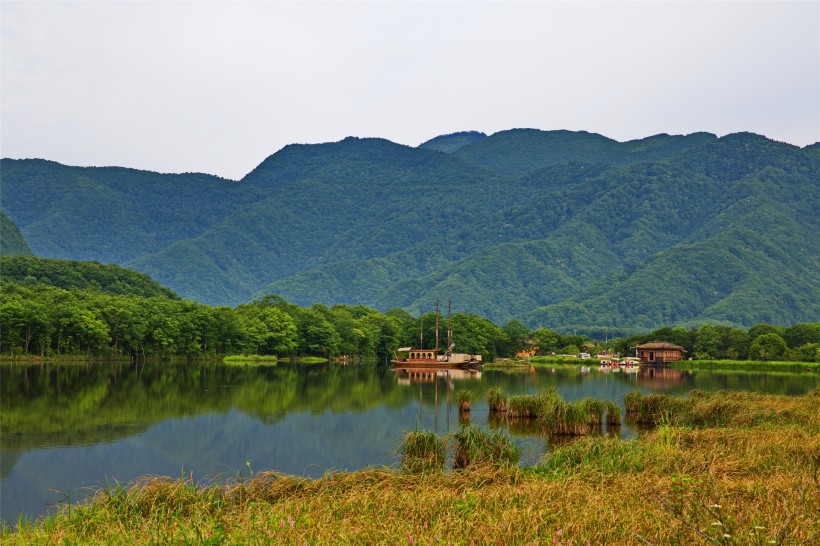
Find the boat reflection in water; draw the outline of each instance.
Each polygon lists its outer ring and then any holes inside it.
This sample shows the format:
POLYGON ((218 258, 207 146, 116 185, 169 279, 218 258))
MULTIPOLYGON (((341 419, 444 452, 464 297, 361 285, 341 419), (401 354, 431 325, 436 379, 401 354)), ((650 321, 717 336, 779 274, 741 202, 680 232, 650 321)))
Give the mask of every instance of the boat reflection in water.
POLYGON ((481 378, 481 370, 470 368, 456 368, 406 367, 394 366, 392 370, 396 372, 398 385, 407 386, 414 384, 435 383, 439 379, 443 379, 447 384, 450 391, 454 388, 454 381, 470 379, 476 380, 481 378))
POLYGON ((398 385, 409 387, 415 384, 419 384, 419 405, 418 424, 422 423, 423 415, 423 386, 433 384, 434 388, 434 431, 438 433, 439 383, 443 381, 446 386, 445 396, 447 420, 446 429, 449 434, 451 419, 454 387, 456 381, 475 380, 481 380, 481 370, 476 368, 442 368, 420 367, 408 367, 394 366, 392 370, 396 373, 398 385))

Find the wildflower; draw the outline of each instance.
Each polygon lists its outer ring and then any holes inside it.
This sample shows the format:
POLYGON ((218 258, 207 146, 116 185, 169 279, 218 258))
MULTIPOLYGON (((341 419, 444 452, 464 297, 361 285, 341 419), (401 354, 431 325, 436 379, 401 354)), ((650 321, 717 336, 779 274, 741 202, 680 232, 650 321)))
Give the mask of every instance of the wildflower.
POLYGON ((411 534, 409 532, 407 533, 408 543, 411 545, 415 545, 414 540, 411 534))

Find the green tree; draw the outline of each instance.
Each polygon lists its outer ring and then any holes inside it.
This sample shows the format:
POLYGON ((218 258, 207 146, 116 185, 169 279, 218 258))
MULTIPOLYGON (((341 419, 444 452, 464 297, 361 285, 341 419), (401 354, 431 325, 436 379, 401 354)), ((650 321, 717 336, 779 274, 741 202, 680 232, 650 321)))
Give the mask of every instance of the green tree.
POLYGON ((759 360, 774 360, 782 358, 787 349, 786 343, 781 336, 775 333, 768 333, 758 336, 752 343, 749 352, 750 359, 759 360))

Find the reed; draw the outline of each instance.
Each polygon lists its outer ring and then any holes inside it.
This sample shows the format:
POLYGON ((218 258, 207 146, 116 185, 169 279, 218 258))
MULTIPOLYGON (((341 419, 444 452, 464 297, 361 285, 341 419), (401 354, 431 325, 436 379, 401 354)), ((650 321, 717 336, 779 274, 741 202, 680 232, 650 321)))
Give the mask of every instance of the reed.
POLYGON ((607 401, 603 403, 605 404, 607 431, 611 427, 618 427, 622 424, 620 407, 615 402, 607 401))
POLYGON ((443 471, 446 455, 446 442, 433 432, 415 430, 406 434, 400 449, 401 461, 400 465, 403 470, 410 473, 420 473, 439 472, 443 471))
POLYGON ((468 390, 460 390, 456 392, 455 398, 459 408, 459 413, 469 413, 471 410, 471 403, 473 396, 472 391, 468 390))
POLYGON ((680 426, 695 427, 750 426, 762 424, 780 425, 804 423, 820 428, 820 417, 812 410, 820 397, 817 390, 805 396, 788 398, 784 400, 774 399, 769 395, 746 392, 725 392, 721 391, 710 393, 694 390, 687 397, 677 398, 666 395, 629 393, 625 397, 625 404, 627 408, 627 418, 638 424, 656 426, 665 423, 680 426))
POLYGON ((497 387, 490 387, 487 392, 487 400, 490 413, 504 413, 507 411, 508 403, 508 395, 502 391, 497 387))
POLYGON ((507 419, 533 419, 539 417, 541 411, 542 401, 539 396, 523 395, 516 395, 509 398, 507 413, 507 419))
POLYGON ((493 465, 507 466, 516 465, 520 457, 520 450, 506 434, 497 431, 489 434, 476 427, 469 426, 464 428, 459 432, 452 435, 455 440, 455 453, 453 468, 462 469, 472 465, 493 465))
POLYGON ((145 478, 133 484, 101 490, 89 502, 68 507, 40 522, 22 522, 17 529, 0 528, 0 544, 11 546, 41 544, 550 544, 813 544, 820 534, 820 392, 796 397, 740 393, 689 395, 691 405, 723 397, 736 412, 721 421, 721 426, 693 426, 665 423, 631 441, 595 435, 553 449, 538 465, 522 469, 516 466, 472 464, 458 471, 415 474, 392 468, 372 468, 354 472, 331 472, 315 480, 266 472, 226 483, 194 483, 192 479, 145 478))

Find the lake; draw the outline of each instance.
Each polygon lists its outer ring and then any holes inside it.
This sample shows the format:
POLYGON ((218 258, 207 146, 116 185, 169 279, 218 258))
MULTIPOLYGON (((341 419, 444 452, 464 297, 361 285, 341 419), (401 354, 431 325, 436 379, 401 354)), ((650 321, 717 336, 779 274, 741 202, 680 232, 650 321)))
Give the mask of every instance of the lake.
MULTIPOLYGON (((1 365, 0 373, 0 518, 13 525, 20 516, 36 519, 61 503, 78 501, 94 487, 128 482, 141 475, 193 476, 196 481, 222 480, 263 470, 317 477, 330 470, 356 470, 369 466, 396 465, 403 434, 415 428, 446 434, 459 429, 459 416, 453 393, 466 388, 473 392, 472 424, 489 429, 485 392, 495 385, 510 394, 533 394, 552 386, 568 401, 589 397, 623 403, 624 394, 632 390, 682 395, 695 388, 710 391, 723 389, 799 395, 820 387, 819 374, 695 372, 661 371, 653 376, 581 370, 581 366, 566 366, 481 370, 478 374, 456 371, 410 375, 373 363, 344 366, 334 364, 304 365, 281 363, 272 366, 230 365, 212 362, 182 365, 74 364, 1 365)), ((515 429, 509 433, 523 447, 523 464, 534 464, 551 444, 549 438, 515 429)), ((629 437, 636 432, 625 425, 619 433, 629 437)))

